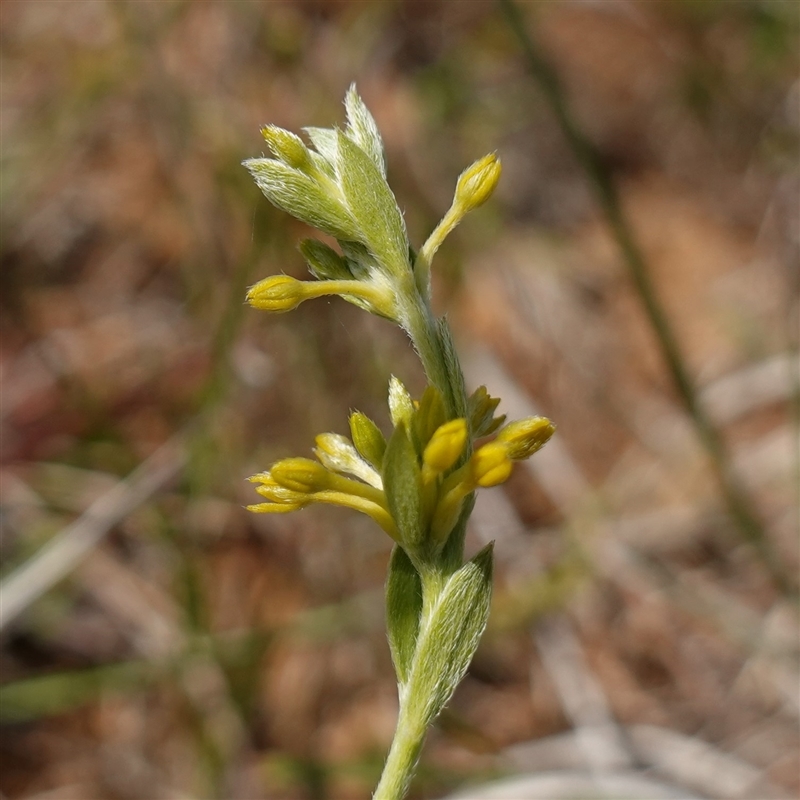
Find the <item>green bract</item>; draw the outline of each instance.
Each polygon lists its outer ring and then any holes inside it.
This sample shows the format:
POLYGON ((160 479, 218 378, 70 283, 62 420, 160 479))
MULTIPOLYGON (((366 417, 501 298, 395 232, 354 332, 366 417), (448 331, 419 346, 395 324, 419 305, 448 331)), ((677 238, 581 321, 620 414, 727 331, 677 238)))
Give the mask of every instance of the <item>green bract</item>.
POLYGON ((400 325, 411 338, 429 382, 418 402, 394 375, 389 383, 389 410, 393 429, 388 437, 363 412, 352 412, 349 421, 351 438, 328 432, 316 436, 315 461, 307 458, 285 458, 251 479, 265 501, 249 507, 257 513, 287 513, 317 502, 338 505, 368 514, 394 541, 386 587, 388 640, 398 679, 400 710, 397 730, 375 798, 393 800, 405 795, 428 727, 448 701, 470 663, 487 620, 491 595, 492 545, 464 564, 464 535, 476 488, 497 485, 509 477, 515 461, 528 457, 548 441, 555 427, 542 417, 519 420, 503 427, 505 416, 494 416, 499 403, 482 386, 469 397, 448 324, 433 314, 430 295, 430 265, 436 250, 465 214, 488 200, 500 176, 500 162, 493 153, 474 163, 459 177, 453 204, 415 257, 408 241, 404 220, 387 182, 384 145, 374 120, 353 86, 345 98, 346 129, 306 128, 311 148, 294 134, 271 125, 261 130, 273 156, 244 162, 271 203, 336 239, 339 251, 316 239, 303 239, 299 248, 315 281, 301 281, 283 274, 265 278, 250 289, 247 300, 255 307, 274 312, 287 311, 314 297, 333 294, 400 325), (496 438, 477 447, 476 440, 492 433, 496 438))

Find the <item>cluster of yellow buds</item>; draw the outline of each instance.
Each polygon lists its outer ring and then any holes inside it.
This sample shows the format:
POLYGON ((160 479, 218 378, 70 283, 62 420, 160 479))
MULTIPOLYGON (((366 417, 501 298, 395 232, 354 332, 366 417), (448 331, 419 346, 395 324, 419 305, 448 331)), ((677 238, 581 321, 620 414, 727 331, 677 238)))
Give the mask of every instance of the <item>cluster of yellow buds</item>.
POLYGON ((409 245, 403 216, 387 183, 383 142, 375 121, 352 85, 345 98, 346 129, 304 128, 312 146, 308 147, 298 135, 270 124, 260 130, 272 155, 244 161, 262 191, 274 205, 335 238, 342 253, 315 239, 306 239, 299 246, 316 281, 301 281, 285 275, 270 276, 251 287, 246 298, 254 307, 273 312, 290 311, 307 299, 334 294, 365 309, 396 322, 412 334, 414 312, 409 305, 409 282, 416 284, 429 300, 430 260, 447 235, 468 212, 484 203, 494 190, 500 175, 500 161, 491 153, 466 169, 459 179, 451 208, 415 257, 409 245))
POLYGON ((502 165, 494 153, 479 159, 459 176, 450 208, 415 256, 409 244, 403 218, 387 182, 384 147, 377 125, 353 86, 345 96, 346 128, 305 128, 311 147, 297 135, 270 124, 261 130, 272 156, 245 161, 262 192, 278 207, 337 239, 339 251, 316 239, 304 239, 299 247, 316 281, 302 281, 286 275, 272 275, 251 287, 246 298, 256 308, 274 312, 290 311, 307 299, 334 294, 402 326, 409 333, 423 361, 430 385, 417 403, 395 377, 390 383, 389 404, 394 431, 387 440, 372 420, 357 411, 350 417, 351 439, 328 432, 317 437, 314 459, 288 458, 252 478, 265 502, 249 506, 254 512, 285 513, 321 501, 365 512, 408 552, 434 557, 463 516, 473 490, 507 481, 514 462, 528 457, 547 441, 554 429, 547 419, 536 417, 502 426, 505 418, 494 415, 498 402, 482 387, 467 399, 457 357, 445 322, 434 320, 430 307, 430 264, 440 245, 467 213, 487 202, 499 180, 502 165), (495 439, 476 446, 476 441, 495 433, 495 439))
POLYGON ((514 462, 527 458, 543 446, 555 430, 551 422, 543 417, 532 417, 503 425, 504 418, 493 415, 499 401, 490 397, 482 386, 468 400, 468 418, 447 419, 441 392, 429 385, 419 401, 413 401, 400 380, 391 378, 388 403, 394 431, 387 441, 375 423, 359 411, 350 416, 351 439, 334 433, 319 434, 314 452, 318 460, 294 457, 277 462, 270 470, 250 478, 266 501, 249 507, 254 512, 285 513, 318 501, 354 509, 370 516, 397 542, 413 555, 422 548, 428 553, 441 549, 459 518, 466 498, 477 488, 496 486, 509 478, 514 462), (495 438, 473 449, 473 441, 496 432, 495 438))

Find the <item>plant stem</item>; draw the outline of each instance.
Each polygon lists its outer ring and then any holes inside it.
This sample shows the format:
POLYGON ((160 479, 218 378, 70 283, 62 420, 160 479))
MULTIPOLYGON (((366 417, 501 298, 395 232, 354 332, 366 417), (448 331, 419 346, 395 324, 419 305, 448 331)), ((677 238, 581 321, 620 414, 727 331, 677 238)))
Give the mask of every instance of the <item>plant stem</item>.
MULTIPOLYGON (((424 710, 429 708, 429 699, 421 692, 412 672, 409 682, 399 687, 400 706, 396 730, 381 778, 373 796, 373 800, 400 800, 405 796, 416 767, 430 721, 424 710)), ((425 563, 418 566, 422 583, 423 604, 417 641, 422 641, 444 590, 447 579, 438 565, 425 563)))
POLYGON ((454 353, 448 358, 437 321, 429 304, 418 292, 413 277, 409 278, 408 285, 398 292, 398 297, 411 298, 403 303, 401 310, 403 325, 411 340, 419 356, 429 382, 442 393, 447 411, 448 419, 464 416, 466 411, 466 398, 463 377, 460 366, 454 353))
POLYGON ((373 795, 373 800, 402 800, 408 789, 425 739, 426 727, 410 717, 409 709, 412 705, 407 698, 402 698, 395 735, 378 785, 373 795))
POLYGON ((643 254, 622 209, 622 205, 610 171, 597 148, 577 125, 568 107, 560 81, 554 69, 538 51, 513 0, 499 0, 508 22, 519 42, 530 72, 538 83, 557 120, 570 147, 594 188, 598 202, 620 250, 629 273, 661 349, 662 355, 679 396, 708 455, 725 503, 742 537, 752 545, 769 571, 776 585, 786 594, 794 594, 794 589, 770 543, 752 502, 732 468, 723 439, 701 402, 668 317, 657 295, 643 254))

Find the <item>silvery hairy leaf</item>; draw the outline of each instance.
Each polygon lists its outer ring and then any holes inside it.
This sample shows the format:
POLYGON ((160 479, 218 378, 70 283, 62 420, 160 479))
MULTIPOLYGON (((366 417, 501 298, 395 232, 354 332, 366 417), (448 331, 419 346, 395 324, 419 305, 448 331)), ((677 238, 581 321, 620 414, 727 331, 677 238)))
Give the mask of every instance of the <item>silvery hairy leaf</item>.
POLYGON ((405 224, 394 196, 384 178, 369 156, 356 144, 343 133, 338 132, 339 155, 337 165, 339 181, 346 202, 358 226, 360 236, 354 237, 366 246, 375 256, 380 266, 392 276, 399 277, 410 272, 405 224))
POLYGON ((299 249, 306 261, 310 272, 319 280, 352 280, 354 276, 350 270, 347 261, 329 246, 316 239, 303 239, 299 245, 299 249))
POLYGON ((388 400, 391 421, 395 427, 402 422, 410 429, 414 412, 414 406, 413 401, 408 391, 401 381, 394 376, 390 377, 388 400))
POLYGON ((246 160, 243 164, 251 173, 260 189, 273 204, 292 215, 324 232, 341 239, 357 239, 360 235, 356 222, 346 207, 309 176, 274 159, 259 158, 246 160))
MULTIPOLYGON (((317 152, 321 157, 321 161, 324 162, 324 169, 331 177, 335 176, 335 165, 338 159, 338 138, 336 130, 331 128, 306 127, 302 129, 308 136, 317 152)), ((319 166, 323 165, 319 162, 315 162, 319 166)))
POLYGON ((345 100, 348 125, 346 131, 347 136, 353 141, 370 157, 382 176, 386 176, 385 152, 382 138, 374 119, 356 90, 354 83, 348 91, 345 100))
POLYGON ((491 596, 492 556, 491 543, 451 576, 437 602, 436 607, 424 631, 419 634, 413 667, 408 680, 408 702, 417 706, 411 713, 415 719, 424 720, 426 725, 430 724, 449 700, 466 671, 473 657, 488 618, 491 596))

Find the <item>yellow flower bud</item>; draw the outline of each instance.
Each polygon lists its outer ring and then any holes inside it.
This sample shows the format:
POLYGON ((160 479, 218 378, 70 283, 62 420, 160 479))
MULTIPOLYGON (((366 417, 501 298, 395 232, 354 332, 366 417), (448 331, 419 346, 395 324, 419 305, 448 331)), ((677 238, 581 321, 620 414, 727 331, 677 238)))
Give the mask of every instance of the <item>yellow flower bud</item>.
POLYGON ((477 486, 488 488, 505 482, 511 474, 513 463, 508 456, 505 444, 494 441, 481 447, 475 452, 470 460, 470 468, 472 479, 477 486))
POLYGON ((505 445, 508 457, 514 460, 521 460, 526 459, 541 448, 550 439, 556 428, 546 417, 530 417, 509 423, 497 435, 495 442, 505 445))
POLYGON ((294 504, 305 501, 305 494, 288 489, 274 482, 271 478, 269 481, 263 481, 263 485, 256 487, 256 491, 270 502, 278 504, 294 504))
POLYGON ((286 312, 294 309, 308 297, 305 283, 289 276, 283 275, 274 275, 260 281, 248 290, 246 298, 250 305, 256 308, 277 313, 286 312))
POLYGON ((431 471, 437 474, 444 472, 452 467, 464 451, 468 435, 467 421, 461 417, 450 421, 437 428, 423 453, 423 462, 431 471))
POLYGON ((459 177, 455 193, 454 206, 458 206, 461 213, 465 214, 486 202, 493 192, 499 180, 501 172, 501 163, 496 154, 491 153, 478 160, 464 171, 459 177))
POLYGON ((430 265, 435 254, 446 237, 460 222, 466 214, 486 202, 494 191, 501 173, 501 162, 493 152, 477 161, 463 172, 458 179, 453 201, 451 207, 420 249, 414 266, 417 285, 423 293, 430 296, 430 265))
POLYGON ((311 500, 309 496, 286 488, 278 484, 272 477, 270 472, 256 474, 248 478, 250 482, 262 484, 256 487, 256 491, 270 502, 248 506, 248 509, 262 513, 284 513, 304 507, 311 500))
POLYGON ((304 171, 311 166, 311 158, 308 150, 300 138, 290 132, 273 125, 268 125, 261 129, 262 135, 274 155, 288 166, 304 171))
POLYGON ((304 494, 310 494, 328 488, 332 476, 324 466, 310 459, 296 457, 282 460, 276 463, 270 470, 270 476, 277 485, 289 490, 304 494))

